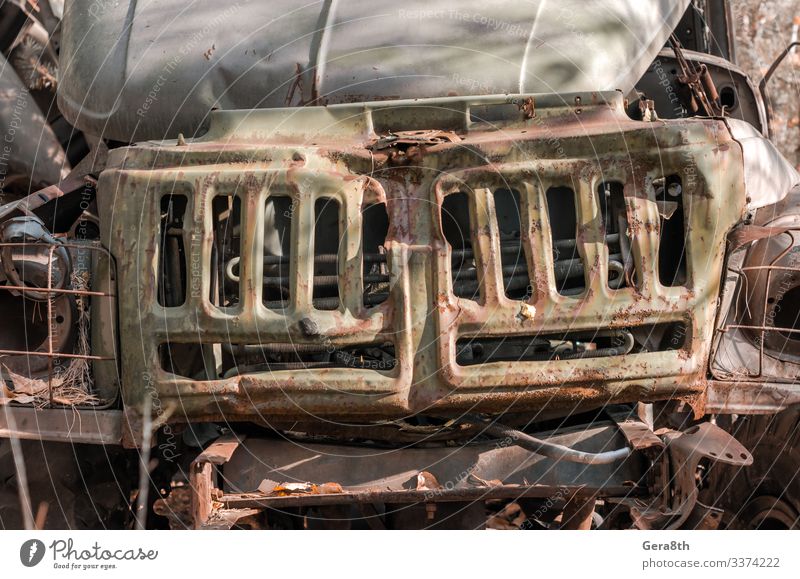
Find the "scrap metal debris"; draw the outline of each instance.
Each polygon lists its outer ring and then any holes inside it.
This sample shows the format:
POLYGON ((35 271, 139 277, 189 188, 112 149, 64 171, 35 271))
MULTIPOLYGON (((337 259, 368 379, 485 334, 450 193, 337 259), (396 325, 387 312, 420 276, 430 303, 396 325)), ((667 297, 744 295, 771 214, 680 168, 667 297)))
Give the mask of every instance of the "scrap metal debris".
POLYGON ((453 143, 461 141, 461 137, 452 131, 434 130, 426 130, 422 131, 399 131, 391 133, 379 139, 369 147, 374 151, 378 151, 391 148, 407 148, 411 146, 431 146, 443 143, 453 143))

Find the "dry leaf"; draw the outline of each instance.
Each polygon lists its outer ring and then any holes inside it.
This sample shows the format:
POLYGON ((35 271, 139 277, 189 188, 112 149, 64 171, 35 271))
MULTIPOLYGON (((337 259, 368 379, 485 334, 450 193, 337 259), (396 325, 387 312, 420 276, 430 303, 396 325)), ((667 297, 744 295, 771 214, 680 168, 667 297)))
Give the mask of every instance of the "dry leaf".
POLYGON ((257 489, 260 493, 268 494, 272 493, 274 489, 278 486, 278 482, 267 479, 264 479, 259 485, 257 489))
POLYGON ((317 494, 318 490, 317 486, 311 483, 306 482, 304 483, 282 483, 274 487, 270 493, 275 496, 286 496, 294 494, 317 494))
POLYGON ((442 488, 435 476, 429 472, 425 471, 420 471, 417 476, 417 482, 416 491, 423 491, 436 490, 442 488))
POLYGON ((339 483, 333 482, 327 482, 319 486, 318 490, 319 494, 339 494, 344 492, 343 487, 339 483))

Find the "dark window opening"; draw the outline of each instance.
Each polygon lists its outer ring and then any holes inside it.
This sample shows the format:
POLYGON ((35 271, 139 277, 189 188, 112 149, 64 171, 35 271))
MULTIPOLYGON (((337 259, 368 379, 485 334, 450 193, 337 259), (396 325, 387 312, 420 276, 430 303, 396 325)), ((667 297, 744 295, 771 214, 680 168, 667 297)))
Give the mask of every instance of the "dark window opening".
POLYGON ((501 256, 501 263, 505 294, 508 298, 522 300, 526 300, 531 297, 532 293, 525 252, 522 243, 522 226, 520 198, 518 190, 499 189, 494 192, 495 211, 500 238, 501 256))
POLYGON ((577 246, 577 218, 575 192, 569 187, 550 187, 546 193, 546 200, 554 257, 554 271, 557 291, 564 296, 579 295, 585 291, 585 268, 577 246))
POLYGON ((738 102, 735 88, 732 86, 725 86, 719 89, 719 99, 720 105, 724 107, 728 112, 733 111, 736 107, 738 102))
POLYGON ((239 375, 286 370, 298 370, 320 368, 347 368, 388 372, 394 369, 396 362, 394 345, 390 343, 370 344, 360 344, 338 347, 327 344, 272 343, 256 344, 206 343, 166 343, 159 346, 159 356, 163 370, 181 377, 196 380, 228 378, 239 375))
POLYGON ((388 216, 385 203, 367 205, 364 209, 362 215, 362 243, 363 265, 362 271, 364 291, 363 298, 363 304, 369 308, 385 301, 389 295, 389 284, 390 278, 385 245, 389 224, 388 216))
POLYGON ((456 362, 462 366, 476 365, 493 362, 546 361, 600 358, 630 354, 682 349, 685 345, 687 337, 685 324, 678 322, 616 329, 596 329, 530 336, 496 337, 488 338, 478 337, 458 339, 457 343, 456 362))
POLYGON ((184 238, 184 228, 187 203, 187 197, 183 195, 169 195, 162 197, 160 204, 160 221, 159 244, 157 271, 157 300, 160 305, 168 307, 180 306, 185 302, 187 277, 184 238))

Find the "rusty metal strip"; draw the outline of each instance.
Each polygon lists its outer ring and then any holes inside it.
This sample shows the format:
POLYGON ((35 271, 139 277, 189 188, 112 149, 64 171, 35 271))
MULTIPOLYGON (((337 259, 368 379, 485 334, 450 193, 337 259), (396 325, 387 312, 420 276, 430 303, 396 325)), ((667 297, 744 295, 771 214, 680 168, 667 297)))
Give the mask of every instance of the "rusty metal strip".
MULTIPOLYGON (((53 288, 39 288, 28 286, 4 285, 0 285, 0 290, 9 290, 18 291, 22 293, 29 292, 39 292, 46 291, 47 293, 75 295, 98 297, 117 297, 113 294, 86 290, 76 290, 53 288)), ((4 244, 0 244, 1 247, 4 244)))
POLYGON ((29 407, 7 405, 6 409, 0 413, 0 438, 16 437, 22 439, 71 443, 106 444, 113 445, 120 444, 122 439, 122 412, 115 410, 98 410, 67 408, 54 408, 40 409, 29 407), (7 413, 12 413, 16 428, 12 430, 7 421, 7 413))
POLYGON ((96 360, 103 360, 107 361, 114 360, 117 358, 89 355, 77 354, 58 352, 43 352, 27 350, 0 350, 0 355, 17 355, 32 356, 56 358, 62 358, 96 360))
POLYGON ((253 493, 223 495, 217 499, 226 508, 279 508, 316 505, 375 503, 405 504, 435 502, 470 501, 496 499, 551 498, 560 491, 563 496, 588 498, 594 496, 601 497, 637 496, 645 493, 639 487, 610 487, 592 488, 585 486, 564 485, 560 486, 541 485, 529 486, 503 485, 489 488, 481 487, 462 489, 427 491, 408 490, 398 491, 370 490, 332 494, 311 494, 280 496, 270 496, 253 493))
POLYGON ((747 381, 726 382, 722 381, 709 381, 707 387, 705 409, 708 414, 725 414, 732 413, 746 415, 771 414, 781 411, 793 405, 800 404, 800 387, 793 383, 782 383, 747 381))
POLYGON ((630 416, 617 413, 609 413, 609 416, 613 419, 628 442, 634 450, 659 449, 664 448, 665 444, 650 428, 647 424, 630 416))

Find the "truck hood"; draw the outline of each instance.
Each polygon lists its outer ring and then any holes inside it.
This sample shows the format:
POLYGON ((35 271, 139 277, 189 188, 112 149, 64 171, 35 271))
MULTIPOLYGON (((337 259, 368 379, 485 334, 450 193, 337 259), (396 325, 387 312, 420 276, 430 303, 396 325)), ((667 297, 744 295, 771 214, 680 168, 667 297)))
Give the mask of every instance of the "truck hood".
POLYGON ((612 3, 600 0, 532 0, 524 2, 464 0, 390 2, 386 0, 348 1, 330 0, 300 4, 288 0, 219 2, 203 0, 188 3, 178 0, 99 2, 92 0, 74 0, 64 14, 58 103, 65 117, 83 131, 126 142, 193 134, 205 128, 209 110, 265 108, 394 99, 513 93, 553 93, 631 89, 665 43, 687 7, 689 0, 619 0, 612 3))

